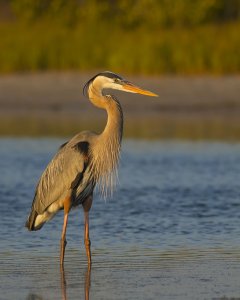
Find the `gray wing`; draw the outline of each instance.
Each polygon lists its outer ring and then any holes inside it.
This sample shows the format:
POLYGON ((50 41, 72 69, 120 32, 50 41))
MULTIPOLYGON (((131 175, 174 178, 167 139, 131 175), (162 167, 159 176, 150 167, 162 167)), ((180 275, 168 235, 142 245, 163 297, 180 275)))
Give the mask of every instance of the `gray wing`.
POLYGON ((76 149, 66 145, 62 148, 61 148, 49 164, 43 173, 41 177, 37 186, 33 204, 34 209, 38 214, 42 214, 48 206, 50 206, 53 202, 57 201, 60 197, 64 197, 64 195, 71 187, 75 179, 83 172, 84 168, 84 162, 83 155, 76 149))
MULTIPOLYGON (((32 223, 29 219, 35 219, 37 214, 41 214, 54 202, 68 194, 81 179, 86 168, 88 164, 89 137, 93 137, 89 133, 85 132, 74 137, 73 139, 61 146, 59 150, 49 164, 43 173, 38 183, 36 190, 34 199, 32 205, 32 209, 29 218, 28 222, 32 223)), ((27 227, 31 226, 30 224, 26 224, 27 227)))

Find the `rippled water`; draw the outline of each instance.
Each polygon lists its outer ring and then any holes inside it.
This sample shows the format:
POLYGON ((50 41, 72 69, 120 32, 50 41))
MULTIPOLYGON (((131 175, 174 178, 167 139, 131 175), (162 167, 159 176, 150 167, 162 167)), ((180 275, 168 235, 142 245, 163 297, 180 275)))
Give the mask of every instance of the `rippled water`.
POLYGON ((104 201, 96 195, 90 216, 90 232, 92 244, 93 267, 90 274, 87 268, 83 238, 83 214, 80 208, 71 211, 68 232, 64 275, 59 270, 59 241, 63 216, 61 212, 38 232, 27 232, 24 227, 25 219, 30 208, 35 186, 39 176, 57 148, 63 141, 59 139, 0 139, 0 233, 1 237, 0 252, 1 299, 99 299, 201 299, 240 298, 240 144, 163 142, 128 141, 124 143, 120 172, 120 184, 112 199, 104 201))

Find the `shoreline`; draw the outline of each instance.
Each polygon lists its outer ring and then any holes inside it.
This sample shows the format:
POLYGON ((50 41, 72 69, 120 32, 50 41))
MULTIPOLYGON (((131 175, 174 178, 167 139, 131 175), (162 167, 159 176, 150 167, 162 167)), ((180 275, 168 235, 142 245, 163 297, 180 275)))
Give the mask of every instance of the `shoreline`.
MULTIPOLYGON (((112 92, 121 102, 125 118, 125 137, 148 138, 212 139, 235 140, 240 140, 240 76, 229 76, 219 77, 197 77, 169 76, 157 77, 125 76, 130 80, 138 85, 157 93, 160 96, 156 99, 139 95, 116 92, 112 92)), ((106 113, 94 107, 82 94, 82 88, 85 82, 95 74, 89 73, 60 73, 46 72, 48 73, 18 74, 0 76, 0 136, 67 136, 85 129, 100 131, 106 122, 106 113)))

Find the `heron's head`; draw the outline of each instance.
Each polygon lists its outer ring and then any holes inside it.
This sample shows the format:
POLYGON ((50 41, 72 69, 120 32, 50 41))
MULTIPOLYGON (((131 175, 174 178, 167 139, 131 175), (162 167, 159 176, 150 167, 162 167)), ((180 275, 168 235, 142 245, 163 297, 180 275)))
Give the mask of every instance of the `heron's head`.
POLYGON ((150 96, 159 96, 147 90, 145 90, 139 87, 124 79, 118 75, 112 72, 106 71, 98 74, 89 80, 85 85, 83 89, 84 96, 88 94, 89 87, 92 85, 93 87, 96 86, 96 88, 100 90, 107 89, 112 89, 119 90, 132 93, 136 93, 145 95, 150 96))

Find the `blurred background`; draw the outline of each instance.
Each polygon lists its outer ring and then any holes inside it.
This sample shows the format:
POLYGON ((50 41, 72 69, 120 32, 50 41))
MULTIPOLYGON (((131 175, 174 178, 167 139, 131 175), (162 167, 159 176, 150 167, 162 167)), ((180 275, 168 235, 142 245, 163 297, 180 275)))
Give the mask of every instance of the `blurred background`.
POLYGON ((159 98, 153 100, 126 94, 117 96, 122 102, 126 115, 125 137, 240 140, 240 77, 240 0, 120 0, 87 0, 0 0, 0 126, 0 135, 70 135, 82 129, 101 130, 106 116, 94 108, 83 98, 81 90, 85 82, 99 71, 108 70, 118 73, 134 82, 159 94, 159 98))

